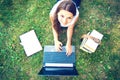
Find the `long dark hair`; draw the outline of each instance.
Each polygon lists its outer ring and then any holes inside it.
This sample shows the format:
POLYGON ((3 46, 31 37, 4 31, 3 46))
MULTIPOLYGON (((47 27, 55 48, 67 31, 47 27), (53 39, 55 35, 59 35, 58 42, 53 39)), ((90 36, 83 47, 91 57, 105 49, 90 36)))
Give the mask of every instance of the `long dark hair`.
POLYGON ((71 12, 73 15, 74 17, 76 14, 76 5, 71 1, 64 1, 62 2, 61 2, 57 9, 55 14, 54 17, 53 26, 57 33, 59 33, 61 31, 61 27, 59 22, 58 19, 58 12, 61 10, 65 10, 71 12))

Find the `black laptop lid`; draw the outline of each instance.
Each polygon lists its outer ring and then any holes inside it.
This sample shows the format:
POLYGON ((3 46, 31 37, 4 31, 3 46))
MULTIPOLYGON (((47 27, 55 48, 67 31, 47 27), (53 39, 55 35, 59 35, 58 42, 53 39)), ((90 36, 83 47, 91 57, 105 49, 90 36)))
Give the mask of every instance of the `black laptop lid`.
POLYGON ((42 67, 42 68, 38 74, 44 76, 77 76, 78 74, 78 73, 75 67, 69 67, 71 68, 66 67, 68 68, 64 67, 42 67))

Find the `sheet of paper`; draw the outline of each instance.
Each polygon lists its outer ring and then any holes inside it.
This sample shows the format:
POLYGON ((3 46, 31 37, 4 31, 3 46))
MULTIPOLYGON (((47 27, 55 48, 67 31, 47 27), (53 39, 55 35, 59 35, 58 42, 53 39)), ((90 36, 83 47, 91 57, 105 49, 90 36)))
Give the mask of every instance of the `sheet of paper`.
POLYGON ((43 49, 42 48, 42 47, 36 35, 34 30, 32 30, 26 33, 21 35, 20 37, 21 43, 20 43, 23 47, 25 51, 27 56, 29 56, 43 49))

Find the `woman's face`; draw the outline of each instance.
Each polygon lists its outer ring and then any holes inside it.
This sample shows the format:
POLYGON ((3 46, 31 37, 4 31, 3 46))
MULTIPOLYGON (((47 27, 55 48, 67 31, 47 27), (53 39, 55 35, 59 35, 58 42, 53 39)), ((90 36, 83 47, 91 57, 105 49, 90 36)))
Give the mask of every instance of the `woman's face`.
POLYGON ((71 22, 74 16, 73 15, 71 12, 64 10, 60 10, 58 13, 58 20, 62 26, 65 26, 71 22))

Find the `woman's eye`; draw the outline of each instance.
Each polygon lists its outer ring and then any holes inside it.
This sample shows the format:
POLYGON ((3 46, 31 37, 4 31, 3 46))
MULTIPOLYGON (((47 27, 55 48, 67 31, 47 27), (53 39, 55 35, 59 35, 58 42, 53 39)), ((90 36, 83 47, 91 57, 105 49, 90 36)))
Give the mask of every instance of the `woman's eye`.
POLYGON ((64 15, 61 15, 62 18, 64 18, 64 15))
POLYGON ((68 19, 73 19, 70 17, 68 17, 68 19))

